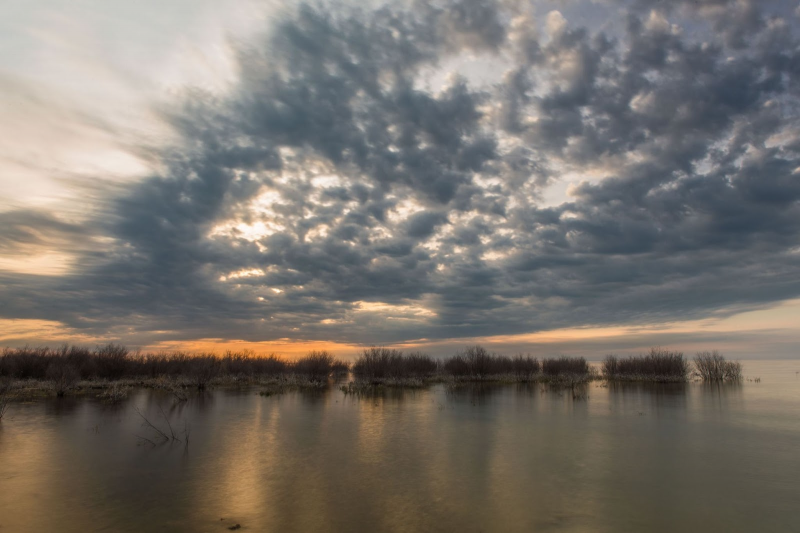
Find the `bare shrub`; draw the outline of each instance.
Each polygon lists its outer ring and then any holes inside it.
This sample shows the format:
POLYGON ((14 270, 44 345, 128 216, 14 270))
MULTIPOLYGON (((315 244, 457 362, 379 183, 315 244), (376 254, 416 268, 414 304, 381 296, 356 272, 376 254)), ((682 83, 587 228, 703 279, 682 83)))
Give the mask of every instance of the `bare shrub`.
POLYGON ((581 357, 577 358, 573 357, 562 356, 558 358, 550 358, 542 360, 542 373, 546 376, 552 378, 557 378, 569 376, 581 376, 590 374, 589 366, 585 358, 581 357))
POLYGON ((305 356, 299 359, 292 365, 293 369, 296 374, 304 376, 313 381, 321 381, 326 379, 331 374, 333 366, 336 361, 332 354, 326 351, 311 351, 305 356))
POLYGON ((204 355, 192 358, 189 368, 189 374, 194 385, 200 390, 205 390, 212 380, 220 373, 221 363, 217 358, 212 355, 204 355))
POLYGON ((77 370, 70 364, 63 360, 59 360, 51 363, 46 372, 46 379, 51 382, 53 389, 59 397, 63 397, 67 391, 73 388, 78 383, 80 376, 77 370))
POLYGON ((48 366, 58 357, 53 351, 45 347, 33 348, 27 347, 12 349, 4 349, 2 356, 2 365, 0 365, 0 369, 2 369, 2 375, 19 379, 45 379, 48 366))
POLYGON ((655 381, 661 382, 666 381, 685 381, 689 373, 689 365, 682 352, 666 350, 662 348, 653 347, 648 354, 635 357, 619 358, 614 355, 607 355, 602 365, 603 376, 610 380, 632 380, 655 381))
POLYGON ((703 381, 727 381, 736 382, 742 380, 742 368, 740 362, 727 362, 722 354, 715 350, 711 352, 706 351, 697 353, 694 359, 694 363, 696 372, 703 381))
POLYGON ((12 389, 13 385, 10 379, 0 378, 0 421, 4 416, 10 402, 12 389))
POLYGON ((538 359, 530 356, 519 354, 512 358, 507 356, 489 353, 483 346, 475 345, 445 360, 442 367, 446 373, 461 379, 465 378, 474 379, 495 378, 501 376, 523 381, 533 380, 540 373, 541 367, 538 359))
POLYGON ((381 347, 374 346, 363 350, 353 365, 353 373, 357 378, 371 380, 379 380, 389 378, 401 377, 403 370, 403 353, 397 350, 381 347))
POLYGON ((381 347, 371 347, 363 350, 353 365, 353 373, 358 379, 372 381, 419 379, 433 375, 438 369, 438 363, 428 355, 421 352, 413 352, 407 355, 398 350, 381 347))
POLYGON ((534 379, 536 375, 540 373, 541 369, 541 365, 537 358, 532 357, 528 355, 517 354, 512 360, 512 366, 514 374, 520 381, 526 381, 534 379))
POLYGON ((285 374, 288 370, 289 366, 287 362, 272 354, 266 357, 258 356, 254 352, 248 351, 235 352, 227 351, 221 359, 222 369, 222 373, 229 375, 253 377, 251 376, 264 375, 273 376, 285 374))
POLYGON ((121 378, 126 374, 129 350, 123 346, 115 344, 109 344, 97 348, 96 353, 96 365, 98 377, 112 380, 121 378))

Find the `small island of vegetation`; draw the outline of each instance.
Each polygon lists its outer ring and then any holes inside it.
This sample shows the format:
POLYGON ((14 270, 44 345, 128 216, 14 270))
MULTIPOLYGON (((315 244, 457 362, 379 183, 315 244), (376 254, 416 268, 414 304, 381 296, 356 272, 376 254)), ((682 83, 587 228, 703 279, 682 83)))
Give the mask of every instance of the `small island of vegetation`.
POLYGON ((699 352, 691 362, 680 352, 653 347, 646 355, 623 357, 608 355, 599 366, 593 366, 583 357, 560 357, 539 359, 530 355, 509 356, 493 353, 480 346, 473 346, 444 359, 436 359, 422 352, 405 353, 399 350, 382 347, 365 348, 351 365, 324 351, 313 351, 292 362, 274 355, 261 356, 251 352, 226 352, 222 354, 191 354, 184 352, 138 353, 114 343, 92 349, 66 345, 59 348, 5 348, 0 355, 0 418, 11 399, 53 395, 57 396, 91 394, 108 401, 120 401, 135 387, 163 388, 182 401, 190 390, 201 390, 214 386, 260 387, 265 396, 294 389, 323 388, 335 383, 346 393, 360 393, 383 387, 421 387, 437 383, 460 384, 474 382, 516 383, 535 382, 574 387, 594 380, 652 382, 686 382, 692 379, 713 382, 737 382, 743 380, 741 363, 728 361, 718 352, 699 352))

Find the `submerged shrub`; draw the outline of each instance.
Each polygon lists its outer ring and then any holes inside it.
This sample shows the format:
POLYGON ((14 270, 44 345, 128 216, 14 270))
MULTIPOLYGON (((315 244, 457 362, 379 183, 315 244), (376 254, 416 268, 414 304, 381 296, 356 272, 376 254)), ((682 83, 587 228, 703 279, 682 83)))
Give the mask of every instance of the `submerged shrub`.
POLYGON ((80 376, 77 370, 65 360, 58 360, 51 363, 48 367, 46 373, 47 380, 50 381, 57 396, 61 397, 78 383, 80 376))
POLYGON ((353 374, 358 378, 364 380, 419 378, 432 375, 437 371, 438 365, 430 356, 421 352, 414 352, 407 355, 398 350, 379 347, 371 347, 363 350, 353 365, 353 374))
POLYGON ((12 388, 12 384, 10 379, 6 378, 0 377, 0 419, 1 421, 6 412, 9 404, 12 388))
POLYGON ((341 360, 335 359, 331 366, 331 372, 334 376, 338 376, 345 375, 350 371, 350 365, 346 362, 341 360))
POLYGON ((403 368, 405 376, 412 377, 423 377, 432 375, 436 373, 439 365, 431 356, 422 352, 413 352, 404 356, 402 368, 403 368))
POLYGON ((588 375, 590 372, 589 366, 585 358, 581 357, 572 357, 562 356, 557 358, 550 358, 542 360, 542 373, 548 377, 558 377, 574 375, 588 375))
POLYGON ((326 379, 332 372, 336 360, 333 355, 326 351, 311 351, 305 356, 297 360, 293 365, 293 369, 296 374, 304 376, 316 381, 320 381, 326 379))
POLYGON ((371 347, 363 350, 353 365, 353 372, 356 377, 373 380, 377 379, 394 378, 401 377, 403 370, 403 353, 397 350, 381 347, 371 347))
POLYGON ((221 363, 215 356, 209 354, 193 357, 189 366, 189 374, 192 380, 193 384, 197 386, 198 390, 205 390, 211 381, 220 373, 221 363))
POLYGON ((475 345, 445 360, 442 366, 445 372, 455 377, 467 377, 477 379, 486 377, 506 375, 515 377, 522 380, 531 379, 540 372, 540 365, 538 360, 528 355, 524 356, 520 354, 513 358, 506 356, 489 353, 483 346, 475 345))
POLYGON ((123 346, 114 344, 109 344, 99 347, 96 351, 96 362, 97 376, 101 378, 110 379, 118 379, 126 374, 128 363, 128 349, 123 346))
POLYGON ((694 360, 694 363, 697 374, 705 381, 729 381, 734 382, 742 380, 742 368, 740 362, 732 362, 726 361, 723 355, 715 350, 711 352, 706 351, 697 353, 694 360))
POLYGON ((111 403, 119 403, 127 398, 131 391, 131 387, 117 383, 101 392, 98 396, 99 399, 111 403))
POLYGON ((662 381, 685 381, 689 372, 689 365, 682 352, 665 350, 661 348, 652 348, 648 354, 634 357, 620 358, 614 355, 607 355, 602 365, 602 371, 605 378, 612 380, 639 380, 662 381))
POLYGON ((259 375, 280 375, 287 372, 289 366, 287 362, 273 354, 263 357, 257 355, 253 352, 249 351, 237 352, 227 351, 221 359, 222 367, 222 373, 230 375, 252 376, 259 375))
POLYGON ((517 354, 512 360, 512 366, 513 372, 518 379, 525 380, 531 379, 541 371, 541 366, 537 358, 534 358, 529 355, 524 356, 521 354, 517 354))

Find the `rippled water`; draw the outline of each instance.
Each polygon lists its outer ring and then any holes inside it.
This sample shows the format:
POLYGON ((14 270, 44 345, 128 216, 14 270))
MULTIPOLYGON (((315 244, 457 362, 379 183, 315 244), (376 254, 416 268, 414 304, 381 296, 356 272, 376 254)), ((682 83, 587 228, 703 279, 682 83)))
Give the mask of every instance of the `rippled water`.
POLYGON ((91 399, 56 399, 13 405, 0 426, 0 531, 224 531, 238 523, 243 531, 700 531, 705 532, 800 531, 800 361, 745 362, 745 375, 762 379, 737 386, 614 386, 590 385, 587 399, 538 386, 438 387, 415 391, 392 391, 382 396, 355 398, 336 390, 262 397, 255 391, 214 391, 180 404, 157 392, 140 390, 124 403, 113 407, 91 399), (155 440, 153 432, 143 427, 137 409, 169 434, 161 408, 180 439, 188 425, 190 443, 142 444, 137 434, 155 440))

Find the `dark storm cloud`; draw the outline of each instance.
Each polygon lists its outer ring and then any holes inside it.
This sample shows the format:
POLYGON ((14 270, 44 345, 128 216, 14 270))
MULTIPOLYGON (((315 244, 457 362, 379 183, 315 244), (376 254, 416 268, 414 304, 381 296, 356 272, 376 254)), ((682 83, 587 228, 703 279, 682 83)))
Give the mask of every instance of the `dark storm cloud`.
POLYGON ((800 295, 800 132, 796 126, 800 59, 793 23, 747 2, 628 3, 621 32, 608 34, 561 23, 557 13, 538 19, 490 1, 420 3, 413 10, 332 11, 303 6, 273 27, 262 47, 240 51, 241 83, 224 100, 193 92, 169 118, 186 142, 161 153, 165 170, 111 199, 105 216, 84 227, 30 212, 3 213, 2 249, 16 249, 49 234, 73 242, 91 227, 108 244, 79 252, 82 268, 62 278, 4 274, 1 292, 4 317, 49 318, 90 332, 146 339, 166 330, 172 338, 219 337, 253 339, 296 337, 372 342, 523 332, 574 325, 648 322, 701 317, 738 306, 757 306, 800 295), (463 76, 449 76, 440 90, 428 91, 424 84, 453 58, 489 57, 506 71, 493 86, 476 86, 463 76), (561 205, 542 206, 543 191, 566 174, 587 176, 561 205), (681 24, 706 26, 698 35, 681 30, 681 24))

